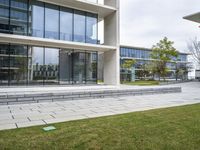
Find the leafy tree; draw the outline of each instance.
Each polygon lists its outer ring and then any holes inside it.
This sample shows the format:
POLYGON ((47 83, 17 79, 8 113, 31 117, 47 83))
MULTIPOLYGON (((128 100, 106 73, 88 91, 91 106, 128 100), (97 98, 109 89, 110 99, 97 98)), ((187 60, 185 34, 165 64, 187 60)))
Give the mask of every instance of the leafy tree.
POLYGON ((160 77, 161 77, 165 80, 167 74, 169 69, 167 67, 167 62, 173 61, 172 60, 173 58, 178 56, 178 52, 173 46, 174 42, 170 41, 169 41, 167 37, 163 37, 165 38, 161 40, 155 45, 153 45, 152 49, 151 58, 154 59, 154 68, 153 68, 158 75, 160 81, 160 77))
POLYGON ((141 80, 145 79, 146 77, 150 76, 150 71, 148 65, 149 64, 143 64, 140 66, 140 70, 137 71, 137 75, 140 79, 141 80))
MULTIPOLYGON (((127 70, 128 72, 136 62, 136 60, 132 60, 134 59, 130 60, 126 59, 128 60, 123 60, 123 62, 121 66, 122 68, 127 70)), ((127 81, 128 75, 127 73, 125 76, 125 81, 127 81)))

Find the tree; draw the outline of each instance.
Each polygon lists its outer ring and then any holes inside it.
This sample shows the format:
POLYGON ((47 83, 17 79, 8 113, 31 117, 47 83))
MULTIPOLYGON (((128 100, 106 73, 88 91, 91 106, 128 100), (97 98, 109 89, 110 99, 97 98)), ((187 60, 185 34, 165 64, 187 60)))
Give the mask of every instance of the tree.
POLYGON ((153 63, 154 68, 153 69, 159 77, 159 81, 161 76, 165 81, 165 79, 169 69, 167 67, 167 62, 171 62, 174 57, 177 58, 178 54, 178 52, 173 46, 174 42, 170 41, 169 41, 167 37, 164 37, 164 39, 159 41, 160 42, 155 45, 153 45, 152 49, 151 58, 154 60, 153 63))
POLYGON ((197 40, 197 38, 194 38, 193 41, 192 39, 190 43, 188 43, 188 48, 190 52, 191 52, 194 59, 197 63, 199 66, 200 68, 200 41, 197 40))
MULTIPOLYGON (((136 62, 136 60, 132 60, 134 59, 130 60, 123 60, 121 67, 124 69, 126 69, 126 71, 129 71, 136 62)), ((127 73, 125 76, 125 81, 127 81, 128 75, 127 73)))
POLYGON ((137 75, 140 79, 141 80, 146 79, 146 77, 150 76, 150 71, 148 67, 149 67, 148 64, 144 64, 140 65, 139 71, 138 69, 137 71, 137 75))

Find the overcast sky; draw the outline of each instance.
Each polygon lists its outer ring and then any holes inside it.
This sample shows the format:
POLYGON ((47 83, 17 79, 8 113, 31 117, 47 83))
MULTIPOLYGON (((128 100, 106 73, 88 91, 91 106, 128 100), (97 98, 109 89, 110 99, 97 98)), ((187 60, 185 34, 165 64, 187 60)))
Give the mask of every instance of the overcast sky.
POLYGON ((156 43, 165 36, 171 40, 175 42, 175 48, 183 52, 187 52, 187 41, 192 38, 199 37, 200 31, 199 24, 189 21, 182 19, 182 17, 191 14, 195 13, 200 11, 200 0, 120 0, 120 28, 121 32, 120 38, 121 44, 142 47, 152 47, 152 45, 156 43))

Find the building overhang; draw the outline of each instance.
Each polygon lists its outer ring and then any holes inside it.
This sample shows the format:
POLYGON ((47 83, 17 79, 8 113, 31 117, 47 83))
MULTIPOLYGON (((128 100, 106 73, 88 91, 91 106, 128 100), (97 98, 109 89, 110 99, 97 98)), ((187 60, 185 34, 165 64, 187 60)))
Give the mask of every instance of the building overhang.
POLYGON ((70 8, 74 8, 80 10, 86 11, 98 14, 100 19, 100 20, 104 18, 112 13, 116 11, 116 8, 109 6, 96 3, 85 1, 87 0, 38 0, 40 1, 53 4, 61 6, 69 7, 70 8))
POLYGON ((114 46, 102 45, 92 44, 76 42, 66 41, 59 40, 49 39, 34 37, 25 36, 17 35, 13 35, 0 33, 0 42, 3 43, 20 44, 33 46, 44 47, 56 48, 71 49, 81 50, 94 51, 103 52, 115 50, 118 48, 114 46))
POLYGON ((183 17, 184 19, 189 20, 195 22, 200 23, 200 12, 193 14, 183 17))

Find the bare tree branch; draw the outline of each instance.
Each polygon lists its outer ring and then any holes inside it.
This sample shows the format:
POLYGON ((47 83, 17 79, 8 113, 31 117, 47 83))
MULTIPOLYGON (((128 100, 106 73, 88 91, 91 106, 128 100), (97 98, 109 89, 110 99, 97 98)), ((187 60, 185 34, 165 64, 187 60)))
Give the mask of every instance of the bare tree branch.
POLYGON ((188 44, 188 48, 192 55, 194 59, 198 64, 199 66, 200 64, 200 41, 197 40, 197 38, 192 39, 194 40, 190 40, 190 42, 188 44))

